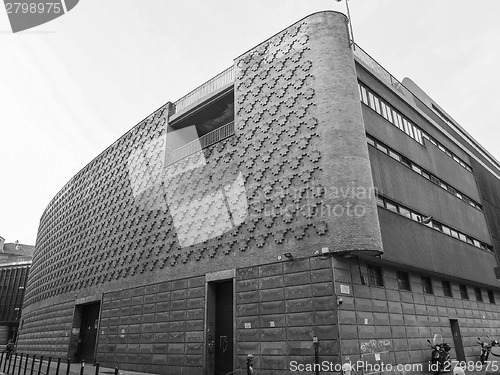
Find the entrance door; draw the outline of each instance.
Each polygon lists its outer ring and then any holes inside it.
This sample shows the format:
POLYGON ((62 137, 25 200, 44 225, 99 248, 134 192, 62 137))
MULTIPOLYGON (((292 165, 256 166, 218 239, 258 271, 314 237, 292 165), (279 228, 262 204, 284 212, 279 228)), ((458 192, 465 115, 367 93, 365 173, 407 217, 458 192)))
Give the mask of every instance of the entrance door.
POLYGON ((78 343, 77 358, 78 362, 84 361, 88 363, 93 363, 94 361, 97 332, 99 319, 100 303, 91 303, 93 304, 84 305, 80 307, 82 313, 81 320, 80 334, 78 343))
POLYGON ((224 375, 233 371, 233 316, 234 312, 233 307, 233 280, 208 283, 207 304, 207 375, 224 375))
POLYGON ((455 350, 456 355, 458 361, 466 361, 466 359, 463 345, 462 336, 460 330, 459 324, 457 319, 450 319, 450 323, 453 339, 455 350))

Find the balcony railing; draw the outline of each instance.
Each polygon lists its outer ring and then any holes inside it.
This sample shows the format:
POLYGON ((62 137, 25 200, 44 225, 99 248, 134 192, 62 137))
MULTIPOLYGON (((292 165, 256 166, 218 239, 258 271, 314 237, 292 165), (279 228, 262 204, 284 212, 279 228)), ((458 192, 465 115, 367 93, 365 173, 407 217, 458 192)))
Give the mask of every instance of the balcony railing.
POLYGON ((235 79, 235 73, 234 66, 230 67, 192 91, 175 102, 175 111, 176 113, 194 103, 203 97, 230 83, 233 83, 235 79))
POLYGON ((357 57, 375 73, 387 84, 396 88, 403 84, 400 82, 367 53, 362 49, 359 45, 355 44, 355 48, 353 50, 355 56, 357 57))
POLYGON ((168 154, 167 163, 169 165, 174 163, 205 148, 215 144, 221 141, 234 135, 235 133, 234 125, 234 121, 222 126, 202 136, 197 139, 186 144, 168 154))

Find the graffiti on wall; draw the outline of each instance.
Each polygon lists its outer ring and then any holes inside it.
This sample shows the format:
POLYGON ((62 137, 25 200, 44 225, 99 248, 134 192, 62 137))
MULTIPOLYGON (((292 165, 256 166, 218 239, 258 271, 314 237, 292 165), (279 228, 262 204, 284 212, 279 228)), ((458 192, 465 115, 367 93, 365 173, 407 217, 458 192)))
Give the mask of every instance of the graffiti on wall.
POLYGON ((386 339, 381 339, 379 340, 373 339, 361 343, 360 347, 362 352, 365 353, 372 353, 379 352, 387 350, 387 349, 391 344, 390 340, 386 339))

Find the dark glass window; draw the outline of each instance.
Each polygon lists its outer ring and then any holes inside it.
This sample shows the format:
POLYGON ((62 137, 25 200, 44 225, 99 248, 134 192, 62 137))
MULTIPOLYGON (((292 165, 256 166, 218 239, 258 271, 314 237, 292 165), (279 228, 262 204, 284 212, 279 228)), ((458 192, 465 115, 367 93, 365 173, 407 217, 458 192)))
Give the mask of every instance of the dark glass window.
POLYGON ((476 299, 479 302, 483 302, 483 299, 481 289, 478 287, 476 287, 474 288, 476 299))
POLYGON ((399 289, 402 290, 411 291, 410 283, 409 278, 409 274, 406 272, 398 271, 397 274, 397 278, 399 289))
POLYGON ((433 290, 431 278, 429 277, 423 277, 421 278, 423 287, 423 292, 429 294, 433 294, 433 290))
POLYGON ((467 287, 466 285, 461 284, 460 287, 461 298, 464 299, 468 300, 469 299, 467 287))
POLYGON ((495 299, 494 294, 492 290, 488 290, 487 292, 488 294, 489 302, 493 304, 495 304, 495 299))
POLYGON ((379 286, 384 287, 382 270, 380 266, 370 265, 369 264, 367 268, 368 272, 368 275, 369 285, 379 286))
POLYGON ((451 286, 451 284, 449 281, 443 280, 442 283, 443 291, 445 296, 449 297, 453 297, 451 286))

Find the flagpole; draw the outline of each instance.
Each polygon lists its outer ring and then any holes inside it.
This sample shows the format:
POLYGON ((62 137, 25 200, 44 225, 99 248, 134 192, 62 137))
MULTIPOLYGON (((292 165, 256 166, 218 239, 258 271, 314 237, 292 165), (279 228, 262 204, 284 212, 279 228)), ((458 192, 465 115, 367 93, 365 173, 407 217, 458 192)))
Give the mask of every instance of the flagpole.
MULTIPOLYGON (((355 43, 354 36, 351 19, 349 6, 348 4, 349 0, 345 0, 347 12, 347 14, 349 26, 351 37, 351 42, 353 50, 355 50, 355 43)), ((341 2, 343 0, 336 0, 337 2, 341 2)))

